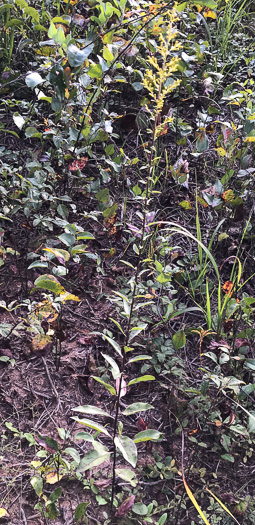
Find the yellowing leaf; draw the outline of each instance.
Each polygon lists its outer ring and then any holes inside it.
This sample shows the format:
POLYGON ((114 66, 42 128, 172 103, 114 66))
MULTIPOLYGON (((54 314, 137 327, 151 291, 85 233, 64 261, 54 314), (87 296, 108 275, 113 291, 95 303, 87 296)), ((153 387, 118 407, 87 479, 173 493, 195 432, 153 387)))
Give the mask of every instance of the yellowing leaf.
POLYGON ((54 471, 47 474, 46 479, 46 483, 50 484, 54 484, 58 482, 63 476, 54 471))
POLYGON ((246 137, 244 141, 245 142, 255 142, 255 137, 253 136, 249 136, 251 137, 246 137))
POLYGON ((220 156, 225 156, 226 154, 226 150, 222 147, 217 147, 219 148, 215 148, 215 149, 220 156))
POLYGON ((202 510, 196 500, 194 496, 186 482, 184 475, 183 476, 183 481, 185 489, 190 499, 201 517, 206 524, 206 525, 210 525, 202 510))
POLYGON ((218 497, 207 488, 206 487, 207 492, 209 492, 221 506, 233 519, 238 525, 240 525, 238 521, 228 509, 221 501, 218 497))
POLYGON ((192 209, 192 205, 191 205, 190 201, 184 200, 185 201, 181 201, 179 204, 179 206, 183 207, 185 209, 192 209))
POLYGON ((8 515, 8 513, 4 508, 0 508, 0 518, 4 517, 8 515))
POLYGON ((65 293, 61 293, 60 298, 62 302, 64 302, 68 300, 76 301, 78 302, 80 301, 79 297, 74 295, 67 292, 63 292, 65 293))
POLYGON ((216 19, 216 13, 213 11, 209 9, 207 10, 205 10, 204 15, 205 19, 207 17, 214 19, 216 19))

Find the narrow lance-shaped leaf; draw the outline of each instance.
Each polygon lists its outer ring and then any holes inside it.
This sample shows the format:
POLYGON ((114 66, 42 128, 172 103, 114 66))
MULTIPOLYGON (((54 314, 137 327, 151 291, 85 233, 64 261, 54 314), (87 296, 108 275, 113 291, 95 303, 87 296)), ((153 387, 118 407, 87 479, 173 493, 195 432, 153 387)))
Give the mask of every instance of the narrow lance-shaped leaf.
POLYGON ((93 380, 94 379, 101 384, 113 395, 117 395, 115 388, 111 385, 107 383, 106 383, 102 380, 99 378, 95 376, 92 376, 93 380))
POLYGON ((114 379, 115 379, 120 376, 120 370, 118 366, 118 365, 115 360, 106 354, 102 353, 101 354, 110 365, 112 369, 112 374, 114 379))
POLYGON ((143 382, 155 380, 155 377, 151 375, 145 375, 140 377, 139 377, 132 380, 128 383, 128 386, 130 386, 140 382, 143 382))
POLYGON ((100 408, 96 407, 92 405, 85 405, 83 406, 79 406, 72 409, 74 411, 87 414, 94 415, 99 415, 112 418, 112 416, 108 413, 100 408))
POLYGON ((86 419, 80 419, 79 417, 73 416, 72 415, 72 419, 79 423, 95 430, 99 432, 101 432, 110 437, 110 435, 106 429, 106 428, 94 421, 86 419))

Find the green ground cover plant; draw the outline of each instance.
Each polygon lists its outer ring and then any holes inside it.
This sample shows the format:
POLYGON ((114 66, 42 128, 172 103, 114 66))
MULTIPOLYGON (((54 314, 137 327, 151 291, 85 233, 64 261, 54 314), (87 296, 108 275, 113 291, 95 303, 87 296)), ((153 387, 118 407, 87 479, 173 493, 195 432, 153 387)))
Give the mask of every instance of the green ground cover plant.
POLYGON ((254 31, 255 10, 247 0, 197 0, 180 3, 137 0, 67 0, 45 1, 11 0, 1 6, 0 135, 0 271, 1 479, 0 522, 12 524, 142 524, 253 524, 255 515, 254 484, 255 381, 254 327, 254 172, 255 112, 253 71, 255 62, 254 31))

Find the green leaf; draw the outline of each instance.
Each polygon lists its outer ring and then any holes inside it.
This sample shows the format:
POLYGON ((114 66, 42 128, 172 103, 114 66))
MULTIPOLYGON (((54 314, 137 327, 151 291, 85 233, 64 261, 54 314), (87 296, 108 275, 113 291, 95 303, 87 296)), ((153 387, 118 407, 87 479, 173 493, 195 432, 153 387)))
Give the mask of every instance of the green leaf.
POLYGON ((79 452, 75 449, 71 447, 67 447, 67 448, 63 450, 63 452, 70 455, 77 464, 80 463, 80 456, 79 452))
POLYGON ((104 338, 103 339, 107 340, 118 354, 122 357, 122 354, 121 349, 118 343, 114 340, 108 336, 104 334, 102 334, 100 335, 104 338))
POLYGON ((129 405, 122 413, 123 415, 127 415, 128 416, 135 413, 152 409, 154 408, 153 406, 147 403, 139 402, 129 405))
POLYGON ((19 27, 24 25, 24 24, 23 20, 17 19, 13 19, 9 21, 5 24, 5 28, 12 27, 19 27))
POLYGON ((94 43, 91 43, 85 47, 81 50, 75 45, 74 44, 70 44, 67 49, 67 53, 68 61, 71 67, 77 67, 81 66, 91 53, 92 52, 94 47, 94 43))
POLYGON ((127 364, 128 364, 138 361, 142 360, 149 359, 149 360, 153 358, 152 357, 147 355, 140 355, 136 356, 130 359, 127 364))
POLYGON ((110 453, 109 452, 104 450, 102 453, 102 451, 94 450, 92 449, 85 454, 77 468, 77 472, 83 472, 89 469, 91 469, 101 464, 105 461, 109 459, 110 455, 110 453))
POLYGON ((78 525, 82 525, 86 523, 87 523, 86 512, 86 510, 90 502, 83 502, 78 504, 75 510, 75 523, 78 525))
POLYGON ((195 5, 199 5, 211 8, 212 9, 216 9, 217 7, 217 2, 213 0, 194 0, 194 1, 192 0, 192 4, 195 5))
POLYGON ((234 463, 234 457, 232 455, 228 454, 225 454, 221 455, 221 458, 227 461, 234 463))
POLYGON ((60 295, 66 293, 65 289, 63 287, 54 276, 45 274, 45 275, 40 276, 36 279, 34 283, 36 287, 36 288, 40 288, 45 289, 54 293, 57 295, 60 295))
POLYGON ((155 377, 151 375, 145 375, 134 379, 129 382, 127 386, 130 386, 137 383, 142 382, 150 381, 155 380, 155 377))
POLYGON ((92 378, 104 386, 111 394, 116 396, 117 394, 115 388, 111 385, 107 383, 106 383, 98 377, 94 376, 92 376, 92 378))
POLYGON ((24 10, 24 13, 32 18, 38 22, 39 22, 40 17, 39 13, 35 8, 27 6, 24 10))
POLYGON ((50 39, 54 39, 55 35, 57 34, 57 30, 54 24, 54 23, 51 22, 50 28, 49 28, 48 32, 48 36, 50 39))
POLYGON ((118 366, 118 365, 115 360, 106 354, 102 353, 101 354, 110 365, 112 367, 112 371, 113 379, 118 379, 116 378, 120 376, 120 370, 118 366))
POLYGON ((96 199, 101 202, 106 203, 109 201, 109 189, 107 188, 105 188, 96 193, 96 199))
POLYGON ((148 509, 146 505, 140 502, 138 502, 133 505, 132 510, 135 514, 142 516, 146 516, 147 514, 148 509))
POLYGON ((117 436, 114 438, 114 442, 116 446, 123 456, 126 461, 131 464, 134 468, 136 467, 137 457, 137 449, 135 445, 133 440, 127 436, 117 436))
POLYGON ((103 72, 102 73, 102 68, 101 64, 95 64, 95 65, 91 67, 88 71, 88 75, 92 78, 101 79, 103 72))
POLYGON ((103 217, 105 218, 109 218, 114 216, 118 208, 118 204, 116 203, 111 206, 106 208, 103 212, 103 217))
POLYGON ((69 233, 64 233, 57 237, 65 244, 65 245, 69 247, 73 245, 75 242, 75 236, 69 233))
POLYGON ((87 232, 79 232, 77 235, 77 240, 94 240, 95 238, 91 233, 87 232))
POLYGON ((93 429, 99 432, 101 432, 110 437, 110 435, 106 429, 106 428, 94 421, 86 419, 80 419, 79 417, 73 416, 72 415, 72 419, 81 424, 88 427, 93 429))
POLYGON ((133 478, 136 478, 135 472, 134 472, 130 469, 115 468, 115 472, 117 476, 125 481, 129 482, 131 485, 131 486, 135 487, 137 483, 136 479, 133 478))
POLYGON ((92 405, 86 405, 82 406, 79 406, 71 410, 78 412, 93 415, 100 415, 112 418, 113 416, 110 415, 110 414, 103 410, 99 408, 92 405))
POLYGON ((184 331, 183 330, 179 330, 181 331, 176 332, 173 337, 173 342, 175 350, 178 350, 184 347, 186 343, 186 336, 184 331))
POLYGON ((38 497, 39 497, 42 495, 43 489, 43 482, 42 478, 37 476, 33 476, 30 481, 30 482, 38 497))
POLYGON ((29 269, 35 268, 38 267, 44 267, 48 268, 48 263, 45 261, 35 261, 29 265, 28 268, 29 269))
POLYGON ((81 431, 79 432, 78 432, 74 435, 74 439, 76 440, 78 439, 82 439, 89 442, 93 442, 94 440, 93 436, 87 432, 81 431))
POLYGON ((42 137, 42 133, 38 132, 38 130, 34 127, 27 127, 25 131, 25 134, 26 138, 40 138, 42 137))
POLYGON ((164 525, 164 524, 166 521, 167 517, 167 513, 165 513, 159 518, 158 523, 158 525, 164 525))
POLYGON ((49 498, 52 503, 53 503, 58 500, 61 495, 62 491, 62 487, 58 487, 50 494, 49 498))
POLYGON ((160 439, 162 439, 162 434, 159 432, 153 429, 147 429, 149 430, 142 431, 135 435, 134 440, 135 443, 137 443, 151 440, 156 441, 160 439))

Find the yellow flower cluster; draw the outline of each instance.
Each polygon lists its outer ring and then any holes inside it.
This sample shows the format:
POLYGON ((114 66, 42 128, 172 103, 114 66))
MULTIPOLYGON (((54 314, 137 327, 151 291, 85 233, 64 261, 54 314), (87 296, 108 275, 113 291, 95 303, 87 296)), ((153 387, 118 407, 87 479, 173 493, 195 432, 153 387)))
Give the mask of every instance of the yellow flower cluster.
MULTIPOLYGON (((174 42, 178 34, 178 32, 174 26, 174 24, 178 19, 176 16, 176 4, 172 10, 166 13, 167 19, 165 30, 160 33, 158 37, 159 42, 156 48, 156 52, 155 56, 149 56, 147 60, 148 63, 151 67, 145 73, 143 81, 143 86, 147 89, 151 99, 154 101, 154 109, 147 108, 154 120, 159 121, 159 119, 166 97, 180 85, 180 80, 169 81, 173 74, 173 73, 177 71, 180 59, 176 56, 168 57, 171 55, 182 47, 180 43, 176 41, 174 42)), ((156 121, 159 125, 160 129, 157 130, 157 136, 160 134, 162 123, 156 121)), ((164 122, 164 124, 172 121, 172 117, 167 117, 164 122)))

